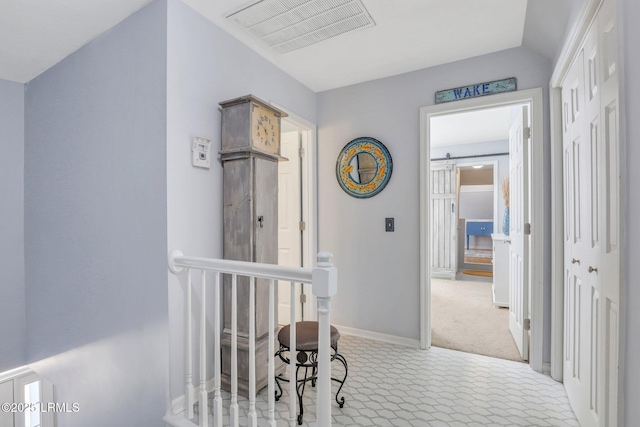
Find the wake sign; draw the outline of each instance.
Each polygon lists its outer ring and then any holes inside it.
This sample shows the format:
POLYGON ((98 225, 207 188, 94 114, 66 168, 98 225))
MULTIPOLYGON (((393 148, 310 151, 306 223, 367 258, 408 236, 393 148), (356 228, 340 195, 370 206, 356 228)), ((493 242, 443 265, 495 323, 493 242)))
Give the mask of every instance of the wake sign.
POLYGON ((517 86, 516 77, 501 80, 466 86, 436 92, 435 99, 436 104, 460 100, 476 97, 490 95, 517 90, 517 86))

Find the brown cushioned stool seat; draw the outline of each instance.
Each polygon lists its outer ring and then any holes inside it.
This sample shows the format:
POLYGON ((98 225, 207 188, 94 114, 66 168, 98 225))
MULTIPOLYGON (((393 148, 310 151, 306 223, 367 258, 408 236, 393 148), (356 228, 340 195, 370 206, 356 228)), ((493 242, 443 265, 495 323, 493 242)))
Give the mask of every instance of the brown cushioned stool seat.
MULTIPOLYGON (((313 388, 316 384, 318 371, 317 359, 318 353, 318 321, 302 321, 296 323, 296 364, 296 370, 294 378, 296 378, 296 390, 300 411, 297 418, 298 424, 302 424, 304 411, 303 404, 303 396, 306 383, 310 381, 313 388), (301 369, 305 372, 302 377, 298 375, 301 369)), ((339 332, 334 326, 330 326, 331 361, 337 360, 344 366, 344 374, 339 378, 331 377, 332 381, 340 384, 335 396, 336 403, 342 408, 345 402, 345 398, 339 396, 348 374, 347 360, 338 351, 339 332)), ((275 355, 289 365, 291 354, 290 325, 286 325, 278 332, 279 349, 275 355)), ((276 390, 275 400, 279 400, 283 393, 280 381, 287 382, 291 381, 280 374, 274 378, 280 391, 276 390)))
MULTIPOLYGON (((318 322, 312 321, 303 321, 299 322, 296 322, 296 350, 301 351, 314 351, 318 350, 318 322)), ((281 345, 290 349, 290 325, 287 325, 282 328, 278 334, 278 340, 281 345)), ((331 347, 335 347, 340 337, 339 331, 332 325, 330 327, 331 347)))

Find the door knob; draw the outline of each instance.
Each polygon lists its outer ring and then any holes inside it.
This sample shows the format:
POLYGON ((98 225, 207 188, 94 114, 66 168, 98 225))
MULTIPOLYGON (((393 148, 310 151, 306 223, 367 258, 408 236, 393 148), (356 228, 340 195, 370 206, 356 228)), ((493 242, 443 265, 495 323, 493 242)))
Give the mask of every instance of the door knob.
POLYGON ((574 264, 580 264, 580 260, 578 259, 572 258, 571 263, 574 264))
POLYGON ((596 272, 596 274, 598 270, 596 269, 598 268, 594 268, 591 266, 589 266, 588 271, 589 273, 596 272))

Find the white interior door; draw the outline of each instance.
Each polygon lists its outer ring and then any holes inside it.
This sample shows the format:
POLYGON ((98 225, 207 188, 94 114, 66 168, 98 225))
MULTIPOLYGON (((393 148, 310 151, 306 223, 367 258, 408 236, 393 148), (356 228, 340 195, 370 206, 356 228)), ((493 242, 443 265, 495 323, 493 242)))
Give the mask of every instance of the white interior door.
MULTIPOLYGON (((278 163, 278 197, 279 201, 278 210, 278 265, 301 267, 301 256, 301 232, 300 228, 301 216, 301 177, 300 173, 301 167, 299 154, 300 134, 297 130, 281 133, 281 155, 289 160, 278 163)), ((283 324, 289 324, 291 300, 291 282, 278 281, 278 323, 283 324)), ((296 321, 302 320, 302 309, 300 301, 301 284, 295 284, 296 321)))
POLYGON ((583 408, 587 407, 585 396, 586 385, 585 378, 581 364, 584 364, 584 330, 586 316, 583 309, 584 291, 584 276, 580 264, 586 261, 583 235, 584 222, 588 209, 583 209, 585 194, 581 188, 583 181, 586 151, 582 141, 585 133, 584 104, 584 53, 581 52, 570 69, 565 79, 562 90, 563 116, 563 160, 565 229, 564 242, 564 270, 565 332, 564 336, 563 381, 573 408, 579 418, 581 413, 588 413, 583 408))
POLYGON ((597 356, 598 354, 597 401, 600 409, 599 418, 600 426, 618 426, 618 406, 619 358, 618 351, 620 343, 619 319, 620 295, 620 187, 619 120, 618 113, 619 97, 618 69, 619 71, 616 15, 616 0, 605 0, 598 15, 598 46, 602 53, 599 67, 601 79, 600 104, 600 132, 602 144, 600 149, 599 190, 601 255, 596 273, 600 278, 599 331, 602 337, 598 342, 597 356))
POLYGON ((520 112, 516 114, 510 128, 509 145, 510 160, 509 165, 510 187, 510 230, 511 242, 509 252, 509 328, 521 355, 524 360, 529 360, 529 338, 528 333, 529 303, 529 232, 525 228, 530 221, 529 198, 529 148, 530 138, 528 106, 522 106, 520 112))
POLYGON ((590 366, 595 360, 590 348, 598 344, 597 329, 592 328, 594 304, 599 298, 597 276, 588 273, 588 266, 592 266, 598 255, 598 227, 597 182, 597 138, 591 138, 589 116, 593 111, 591 101, 585 102, 586 94, 584 67, 585 52, 581 51, 566 76, 562 96, 565 110, 563 143, 564 161, 565 209, 565 334, 564 385, 576 415, 584 427, 599 425, 590 414, 591 389, 590 384, 592 375, 590 366))
POLYGON ((613 0, 606 0, 586 36, 581 50, 566 76, 562 87, 565 212, 565 275, 565 303, 563 379, 571 405, 582 427, 617 426, 618 349, 619 341, 619 197, 617 83, 615 4, 613 0))
POLYGON ((446 160, 444 161, 435 161, 431 163, 431 216, 432 220, 431 229, 431 273, 433 277, 442 277, 450 279, 455 279, 457 268, 457 181, 457 174, 454 160, 446 160))

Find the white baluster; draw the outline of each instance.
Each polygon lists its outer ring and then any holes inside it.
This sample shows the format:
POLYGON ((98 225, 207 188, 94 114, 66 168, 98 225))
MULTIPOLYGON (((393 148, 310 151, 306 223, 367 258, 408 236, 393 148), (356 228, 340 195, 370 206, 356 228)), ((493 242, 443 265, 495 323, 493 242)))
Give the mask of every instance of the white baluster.
POLYGON ((268 423, 269 427, 276 427, 275 414, 275 371, 274 348, 274 343, 275 339, 274 335, 275 323, 275 282, 273 279, 269 281, 269 335, 268 350, 269 354, 268 365, 268 423))
POLYGON ((190 268, 187 272, 186 301, 186 317, 185 321, 186 325, 185 354, 185 369, 186 373, 185 382, 185 406, 184 414, 187 419, 191 419, 194 417, 193 386, 193 356, 192 319, 192 271, 190 268))
POLYGON ((237 274, 232 274, 232 292, 231 311, 232 331, 231 354, 231 393, 230 416, 231 425, 234 427, 238 427, 239 419, 239 411, 237 397, 238 376, 237 369, 237 322, 237 274))
POLYGON ((330 327, 330 302, 337 292, 337 271, 330 262, 332 254, 325 252, 320 252, 317 258, 317 267, 313 269, 312 278, 312 284, 313 294, 317 297, 319 330, 318 343, 318 370, 317 393, 317 427, 331 427, 331 404, 330 327))
POLYGON ((257 416, 255 402, 256 389, 255 360, 255 281, 255 277, 250 277, 249 304, 249 401, 248 424, 249 427, 257 427, 257 416))
POLYGON ((214 280, 215 306, 214 313, 214 355, 214 405, 213 409, 214 413, 214 427, 223 427, 223 415, 221 391, 221 353, 220 349, 221 343, 220 341, 221 327, 220 323, 221 309, 220 273, 215 271, 214 280))
POLYGON ((297 422, 296 418, 297 414, 296 406, 297 400, 297 380, 296 363, 297 359, 296 328, 296 324, 295 283, 291 282, 290 293, 290 367, 289 365, 290 373, 289 391, 290 403, 290 426, 295 427, 297 422))
POLYGON ((199 406, 199 427, 208 427, 208 395, 206 385, 206 314, 206 273, 203 269, 202 273, 201 294, 200 344, 200 383, 199 406))

